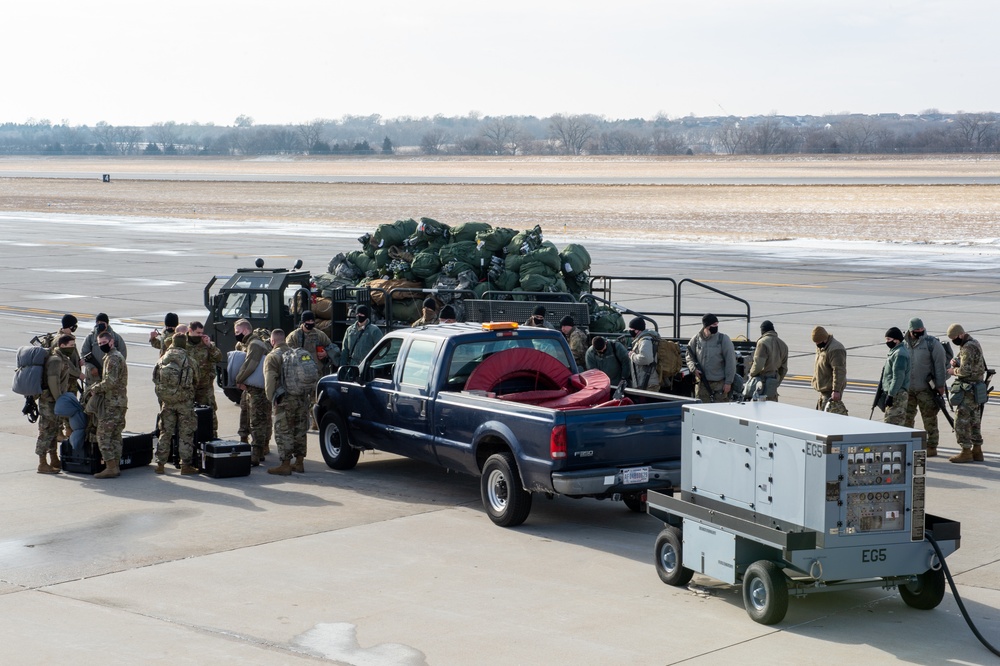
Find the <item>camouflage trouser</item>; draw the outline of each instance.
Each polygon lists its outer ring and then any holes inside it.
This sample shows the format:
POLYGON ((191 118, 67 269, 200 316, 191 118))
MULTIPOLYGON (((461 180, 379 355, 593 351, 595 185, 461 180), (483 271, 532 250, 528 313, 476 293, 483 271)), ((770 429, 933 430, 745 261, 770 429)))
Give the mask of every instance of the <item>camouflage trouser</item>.
POLYGON ((724 380, 714 381, 708 381, 703 379, 698 382, 698 389, 697 396, 703 403, 722 402, 726 402, 730 400, 730 396, 723 393, 725 383, 724 380))
POLYGON ((979 406, 975 401, 974 392, 964 390, 962 403, 956 407, 955 419, 955 432, 957 443, 964 449, 971 448, 975 445, 982 445, 983 441, 981 430, 981 418, 979 406))
POLYGON ((39 415, 38 422, 38 435, 35 452, 38 456, 45 455, 51 451, 56 451, 59 437, 67 419, 57 416, 54 412, 55 401, 40 397, 37 401, 39 415))
POLYGON ((821 396, 817 403, 816 408, 817 410, 830 412, 835 414, 848 415, 848 411, 842 400, 835 401, 830 399, 830 394, 821 394, 821 396))
POLYGON ((902 390, 893 396, 893 405, 886 408, 883 421, 888 424, 899 425, 903 425, 907 411, 908 399, 908 391, 902 390))
POLYGON ((243 390, 239 404, 240 408, 240 419, 238 433, 241 440, 248 440, 250 435, 249 414, 249 396, 247 392, 243 390))
POLYGON ((96 435, 98 446, 104 461, 119 461, 122 454, 122 434, 125 424, 126 408, 117 408, 109 406, 105 406, 104 410, 97 422, 96 435))
POLYGON ((212 434, 213 438, 218 438, 218 418, 217 414, 218 408, 215 396, 214 387, 214 383, 208 383, 195 387, 194 395, 194 401, 196 405, 209 406, 212 408, 212 434))
POLYGON ((295 396, 285 394, 274 407, 274 434, 279 456, 282 461, 290 460, 294 456, 300 456, 305 457, 307 444, 307 432, 310 425, 310 410, 312 403, 309 395, 295 396))
POLYGON ((253 448, 262 454, 263 448, 269 444, 272 432, 272 414, 271 405, 266 396, 264 389, 248 386, 246 390, 248 404, 249 426, 253 448))
POLYGON ((909 394, 903 426, 910 428, 914 426, 916 414, 919 408, 922 420, 923 428, 927 434, 927 448, 936 449, 939 442, 938 414, 940 410, 933 397, 935 392, 929 389, 915 391, 910 389, 909 394))
POLYGON ((158 463, 167 463, 173 437, 176 431, 178 439, 178 452, 179 458, 182 463, 190 462, 193 454, 194 438, 197 425, 193 401, 187 401, 178 403, 163 403, 160 414, 160 420, 161 424, 156 453, 156 459, 158 463))

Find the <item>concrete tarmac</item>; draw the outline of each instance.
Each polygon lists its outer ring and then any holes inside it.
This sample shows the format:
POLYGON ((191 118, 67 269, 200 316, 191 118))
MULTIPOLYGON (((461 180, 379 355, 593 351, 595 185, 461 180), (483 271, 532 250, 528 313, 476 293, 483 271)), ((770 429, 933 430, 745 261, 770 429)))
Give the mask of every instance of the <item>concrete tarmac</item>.
MULTIPOLYGON (((125 471, 119 479, 101 481, 82 475, 38 476, 33 452, 36 429, 19 412, 24 399, 7 391, 0 394, 0 494, 0 659, 5 663, 135 663, 550 664, 915 663, 989 664, 995 659, 969 632, 950 590, 937 610, 919 612, 904 605, 897 592, 875 588, 792 598, 786 620, 768 628, 748 619, 738 590, 698 575, 687 590, 662 585, 651 562, 659 521, 609 501, 537 498, 527 523, 515 529, 496 528, 483 513, 476 479, 386 454, 365 454, 355 471, 335 472, 324 465, 313 433, 305 473, 282 479, 255 468, 250 477, 224 480, 153 474, 151 467, 125 471)), ((77 312, 85 336, 97 312, 106 312, 127 343, 130 380, 128 430, 151 430, 157 409, 149 375, 157 353, 148 344, 148 332, 171 310, 186 320, 205 318, 202 287, 214 274, 227 274, 262 255, 269 266, 290 266, 300 257, 308 269, 321 273, 333 255, 354 249, 358 233, 333 233, 316 226, 270 228, 264 224, 2 215, 0 221, 4 297, 0 300, 0 368, 10 377, 16 348, 36 334, 56 330, 62 312, 77 312)), ((791 348, 791 374, 812 374, 811 326, 822 323, 849 349, 849 373, 859 387, 845 399, 853 415, 867 418, 871 397, 860 386, 877 378, 885 353, 883 330, 919 315, 935 335, 957 320, 983 342, 988 361, 999 347, 998 254, 989 249, 771 244, 666 245, 649 254, 642 246, 553 237, 555 243, 584 242, 594 258, 594 272, 615 275, 647 274, 695 278, 750 302, 751 324, 723 316, 722 330, 755 338, 760 320, 770 319, 791 348)), ((985 636, 1000 644, 1000 567, 997 416, 991 404, 984 422, 987 462, 953 466, 942 456, 928 462, 928 511, 962 521, 962 547, 947 560, 968 610, 985 636)), ((670 310, 669 289, 655 282, 617 282, 611 299, 636 310, 670 310)), ((683 286, 684 311, 736 313, 742 305, 683 286)), ((220 432, 235 436, 239 410, 219 393, 220 432)), ((816 397, 808 388, 783 388, 782 401, 811 407, 816 397)), ((954 451, 954 437, 942 420, 942 449, 954 451)), ((700 313, 684 319, 681 334, 693 335, 700 313)))

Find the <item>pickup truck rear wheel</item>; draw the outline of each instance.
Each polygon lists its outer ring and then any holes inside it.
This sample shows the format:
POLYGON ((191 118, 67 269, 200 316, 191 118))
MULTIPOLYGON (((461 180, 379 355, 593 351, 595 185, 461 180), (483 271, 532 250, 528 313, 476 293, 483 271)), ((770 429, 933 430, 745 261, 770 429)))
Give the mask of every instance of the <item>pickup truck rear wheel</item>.
POLYGON ((326 463, 330 468, 340 470, 349 470, 355 467, 360 457, 360 451, 350 446, 346 425, 341 417, 335 413, 327 413, 322 419, 320 426, 320 446, 323 457, 326 463))
POLYGON ((491 520, 498 526, 511 527, 522 524, 526 519, 531 509, 532 495, 521 487, 513 456, 508 451, 490 456, 484 465, 481 478, 481 492, 483 504, 491 520))
POLYGON ((637 513, 646 513, 646 503, 643 498, 643 493, 628 493, 623 495, 622 494, 622 499, 627 508, 631 511, 637 513))
POLYGON ((663 583, 673 586, 684 586, 692 579, 694 571, 682 566, 682 544, 681 531, 674 526, 667 526, 659 534, 655 543, 655 565, 657 573, 663 583))

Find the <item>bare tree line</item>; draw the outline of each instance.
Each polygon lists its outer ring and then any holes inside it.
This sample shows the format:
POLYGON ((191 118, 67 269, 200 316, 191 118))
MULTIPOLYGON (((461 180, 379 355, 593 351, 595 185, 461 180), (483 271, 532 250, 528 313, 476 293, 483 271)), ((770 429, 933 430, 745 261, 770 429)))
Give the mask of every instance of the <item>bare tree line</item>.
POLYGON ((257 125, 251 116, 241 115, 230 126, 166 121, 147 126, 115 126, 102 121, 92 127, 38 120, 0 124, 0 154, 157 155, 379 155, 402 154, 451 155, 619 155, 624 156, 702 154, 757 155, 810 154, 990 153, 1000 151, 1000 115, 993 113, 942 114, 932 110, 919 114, 842 115, 814 116, 699 117, 614 120, 588 114, 558 114, 545 118, 530 116, 482 116, 474 112, 462 117, 384 118, 378 115, 345 116, 337 120, 317 119, 294 125, 257 125))

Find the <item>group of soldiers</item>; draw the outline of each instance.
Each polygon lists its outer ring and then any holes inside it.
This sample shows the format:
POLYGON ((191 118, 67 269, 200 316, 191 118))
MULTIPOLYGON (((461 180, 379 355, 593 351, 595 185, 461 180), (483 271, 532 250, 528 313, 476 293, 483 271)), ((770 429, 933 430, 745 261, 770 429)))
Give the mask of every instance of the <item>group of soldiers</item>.
MULTIPOLYGON (((380 328, 371 322, 368 306, 358 306, 339 350, 317 326, 311 311, 301 313, 300 326, 287 335, 282 329, 255 331, 245 318, 234 324, 238 350, 246 355, 233 380, 241 391, 240 442, 251 443, 251 465, 258 467, 268 453, 272 433, 278 449, 279 464, 266 471, 280 476, 303 471, 313 390, 304 394, 285 391, 282 364, 288 350, 305 349, 317 367, 316 378, 326 374, 336 365, 358 365, 383 336, 380 328), (255 373, 264 375, 258 386, 250 382, 255 373)), ((950 458, 951 463, 983 461, 981 419, 987 370, 981 345, 957 323, 947 329, 947 338, 959 348, 953 357, 950 346, 927 334, 921 318, 912 318, 905 333, 895 326, 884 333, 889 350, 882 372, 879 395, 885 422, 912 428, 919 410, 927 436, 927 456, 936 456, 940 435, 938 416, 944 406, 947 378, 953 377, 949 398, 955 409, 954 426, 960 453, 950 458)), ((45 363, 46 388, 39 399, 38 473, 53 474, 61 470, 56 444, 67 423, 54 412, 56 400, 64 393, 78 394, 94 426, 93 435, 107 468, 94 478, 118 477, 126 410, 128 377, 125 341, 112 329, 107 315, 100 312, 80 351, 76 347, 77 318, 69 313, 62 318, 60 330, 46 337, 50 351, 45 363)), ((196 425, 195 405, 204 405, 212 409, 212 438, 219 437, 215 387, 216 368, 224 355, 205 332, 201 321, 181 325, 176 314, 166 313, 163 332, 150 332, 150 344, 161 352, 152 378, 160 404, 155 472, 163 475, 175 432, 182 476, 200 472, 192 463, 196 425)), ((628 324, 630 348, 613 338, 595 336, 588 345, 588 335, 567 314, 558 323, 578 366, 605 371, 614 386, 623 380, 631 387, 654 391, 662 388, 656 353, 661 340, 655 331, 647 331, 644 317, 634 317, 628 324)), ((708 313, 702 319, 702 329, 688 341, 685 360, 702 402, 731 401, 738 374, 733 340, 719 330, 719 319, 708 313)), ((816 347, 812 387, 819 394, 816 409, 848 415, 843 399, 847 381, 847 350, 821 325, 810 332, 816 347)), ((775 401, 788 369, 788 347, 770 321, 762 321, 743 397, 775 401)), ((455 322, 454 309, 427 298, 415 326, 455 322)), ((538 305, 524 325, 557 329, 546 318, 545 305, 538 305)))

